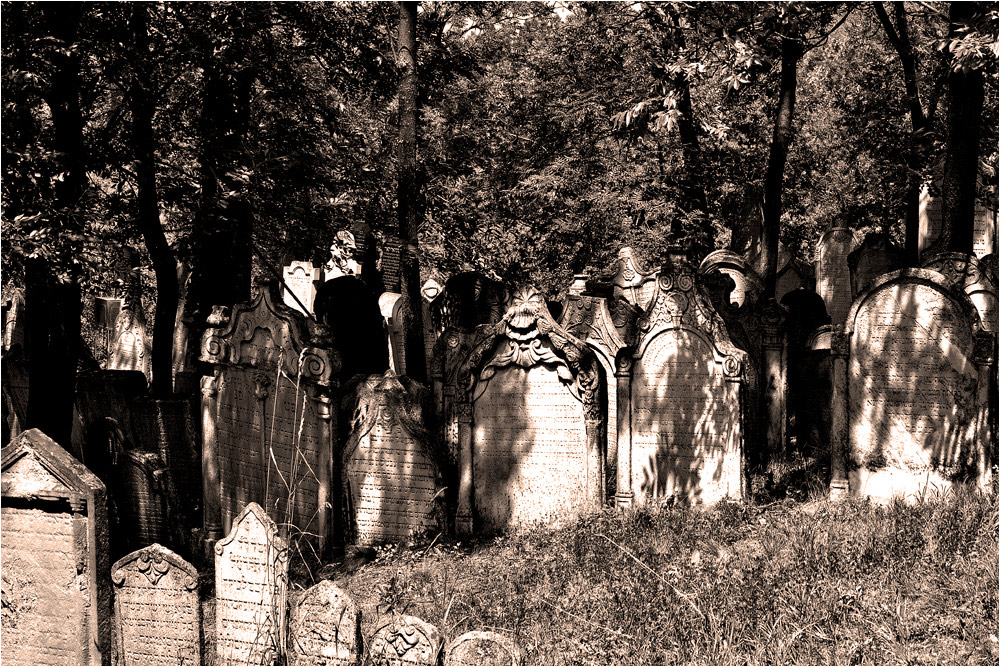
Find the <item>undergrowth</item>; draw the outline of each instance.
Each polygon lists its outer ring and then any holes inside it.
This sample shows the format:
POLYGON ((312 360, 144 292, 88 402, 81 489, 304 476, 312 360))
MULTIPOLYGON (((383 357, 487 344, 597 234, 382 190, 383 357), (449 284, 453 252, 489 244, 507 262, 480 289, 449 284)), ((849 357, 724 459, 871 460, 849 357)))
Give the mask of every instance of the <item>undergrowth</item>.
POLYGON ((525 650, 527 664, 997 664, 998 590, 998 496, 959 491, 909 504, 878 505, 863 501, 796 503, 788 501, 765 506, 722 504, 708 510, 665 506, 601 512, 561 529, 537 529, 486 541, 458 542, 437 538, 433 544, 382 551, 377 559, 351 572, 337 567, 326 574, 347 589, 362 606, 366 637, 385 614, 409 612, 437 625, 448 638, 472 629, 496 629, 512 635, 525 650))

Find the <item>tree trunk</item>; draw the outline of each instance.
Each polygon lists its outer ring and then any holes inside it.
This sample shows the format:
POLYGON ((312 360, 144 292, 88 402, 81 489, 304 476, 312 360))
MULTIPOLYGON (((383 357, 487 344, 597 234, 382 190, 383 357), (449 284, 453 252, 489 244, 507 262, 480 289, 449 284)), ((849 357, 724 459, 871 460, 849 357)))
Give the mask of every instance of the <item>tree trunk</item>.
POLYGON ((138 183, 137 201, 139 226, 152 262, 156 278, 156 302, 151 363, 152 371, 152 393, 155 398, 166 398, 172 395, 172 345, 177 303, 179 297, 175 259, 160 223, 156 181, 152 102, 150 98, 151 84, 147 5, 134 3, 130 8, 130 30, 133 42, 133 76, 130 88, 130 101, 132 116, 132 132, 135 155, 135 171, 138 183))
POLYGON ((793 137, 793 125, 797 78, 797 66, 803 52, 801 42, 797 37, 782 37, 781 50, 781 69, 779 95, 772 140, 765 178, 763 235, 759 268, 764 284, 764 299, 772 298, 775 293, 778 248, 782 207, 783 173, 790 144, 793 137))
POLYGON ((423 337, 423 326, 418 249, 419 208, 418 203, 417 166, 417 53, 416 37, 417 1, 399 2, 398 61, 401 77, 398 92, 399 131, 400 135, 397 196, 399 229, 403 241, 401 255, 403 311, 405 315, 404 332, 407 375, 420 382, 427 382, 426 358, 423 337))
MULTIPOLYGON (((975 207, 979 177, 978 169, 984 90, 982 72, 970 69, 956 71, 953 67, 948 79, 948 137, 944 168, 941 237, 936 245, 948 251, 972 254, 975 207)), ((950 8, 950 39, 960 38, 960 30, 969 25, 975 15, 983 10, 981 3, 965 2, 952 2, 950 8)))

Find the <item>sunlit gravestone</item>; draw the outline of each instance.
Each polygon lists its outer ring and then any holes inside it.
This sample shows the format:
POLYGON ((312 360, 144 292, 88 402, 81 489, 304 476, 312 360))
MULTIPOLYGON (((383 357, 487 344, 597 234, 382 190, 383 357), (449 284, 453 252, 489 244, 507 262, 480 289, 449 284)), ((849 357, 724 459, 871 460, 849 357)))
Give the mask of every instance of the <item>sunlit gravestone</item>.
POLYGON ((300 599, 291 614, 289 648, 291 655, 290 665, 359 665, 359 657, 362 646, 361 633, 361 611, 349 595, 330 581, 324 580, 307 590, 300 599))
POLYGON ((332 453, 336 411, 332 409, 331 387, 339 362, 323 327, 273 300, 269 290, 264 288, 252 303, 236 306, 230 318, 218 306, 214 311, 203 339, 201 360, 210 364, 213 372, 202 379, 203 476, 206 538, 211 541, 232 527, 234 518, 248 502, 257 502, 286 531, 293 545, 304 538, 321 550, 329 543, 334 518, 332 485, 333 469, 332 453))
POLYGON ((984 331, 972 303, 963 292, 952 288, 940 273, 923 269, 908 269, 884 275, 854 302, 842 334, 834 335, 834 393, 833 418, 834 444, 844 447, 843 461, 834 460, 834 476, 849 480, 849 493, 886 499, 895 495, 915 497, 967 481, 985 484, 989 474, 989 421, 987 417, 990 370, 997 338, 984 331))
POLYGON ((601 506, 604 492, 603 431, 606 407, 601 395, 601 368, 589 347, 554 322, 539 292, 524 288, 513 297, 510 308, 500 323, 480 332, 481 338, 467 359, 459 380, 464 390, 459 409, 460 473, 458 529, 472 530, 473 509, 480 525, 486 532, 541 523, 559 523, 601 506))
POLYGON ((444 639, 436 626, 414 616, 399 616, 388 619, 376 629, 368 647, 366 664, 379 665, 438 665, 444 639))
POLYGON ((280 654, 284 628, 289 554, 286 542, 279 537, 276 525, 256 503, 250 503, 234 521, 231 533, 215 545, 216 637, 216 651, 219 665, 272 665, 280 654))
POLYGON ((312 314, 317 289, 315 283, 321 279, 321 268, 313 266, 312 262, 294 261, 283 267, 282 274, 283 282, 282 291, 283 303, 289 307, 297 310, 308 316, 312 314))
POLYGON ((108 562, 109 545, 105 486, 96 476, 41 431, 32 429, 24 432, 2 450, 2 540, 3 616, 2 635, 3 663, 14 665, 101 665, 110 660, 111 602, 108 562))
POLYGON ((714 502, 724 498, 740 499, 743 492, 742 458, 744 430, 741 387, 747 354, 731 343, 724 323, 696 279, 696 271, 683 255, 673 254, 655 277, 655 290, 639 323, 631 377, 631 411, 630 448, 619 442, 619 488, 630 488, 636 503, 652 498, 671 497, 686 501, 714 502))
POLYGON ((443 483, 439 465, 442 455, 432 451, 431 437, 425 426, 423 405, 425 397, 417 384, 406 378, 397 376, 391 370, 380 376, 369 376, 348 399, 353 406, 351 432, 344 450, 343 465, 352 542, 363 544, 404 540, 420 534, 441 531, 444 526, 443 483))
POLYGON ((194 567, 176 554, 157 543, 129 554, 117 561, 112 568, 112 581, 115 587, 115 615, 118 665, 202 665, 201 642, 201 610, 198 593, 198 573, 194 567))

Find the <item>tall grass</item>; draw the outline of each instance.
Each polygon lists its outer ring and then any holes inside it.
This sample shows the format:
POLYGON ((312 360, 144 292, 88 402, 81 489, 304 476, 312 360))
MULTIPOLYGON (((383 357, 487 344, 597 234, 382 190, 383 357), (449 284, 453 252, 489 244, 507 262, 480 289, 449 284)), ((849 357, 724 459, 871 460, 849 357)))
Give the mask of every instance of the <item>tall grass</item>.
POLYGON ((708 510, 665 506, 599 513, 560 530, 538 529, 485 542, 459 543, 441 539, 430 548, 403 549, 337 579, 363 604, 366 636, 379 616, 394 611, 412 613, 438 625, 446 637, 477 628, 497 629, 514 636, 525 650, 528 664, 841 664, 906 663, 997 664, 998 530, 997 496, 958 490, 910 504, 877 505, 862 501, 757 506, 722 504, 708 510))

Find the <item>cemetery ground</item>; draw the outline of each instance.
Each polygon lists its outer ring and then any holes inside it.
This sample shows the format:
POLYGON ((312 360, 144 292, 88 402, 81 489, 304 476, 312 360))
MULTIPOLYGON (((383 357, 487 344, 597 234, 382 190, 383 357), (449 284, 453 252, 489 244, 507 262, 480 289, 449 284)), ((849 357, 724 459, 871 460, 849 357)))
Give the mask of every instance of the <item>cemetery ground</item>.
MULTIPOLYGON (((380 618, 395 613, 412 614, 438 626, 446 638, 473 629, 494 629, 512 636, 524 652, 524 664, 998 664, 998 505, 996 489, 986 494, 955 491, 928 494, 914 503, 878 504, 863 500, 788 499, 766 504, 721 503, 708 509, 666 505, 602 511, 559 529, 539 528, 490 539, 457 540, 437 535, 427 541, 348 552, 348 557, 310 572, 300 564, 293 572, 289 595, 293 604, 314 579, 330 579, 350 593, 363 609, 363 636, 370 637, 380 618)), ((211 599, 206 600, 205 629, 214 628, 211 599)), ((214 638, 206 637, 206 660, 214 662, 214 638)))

